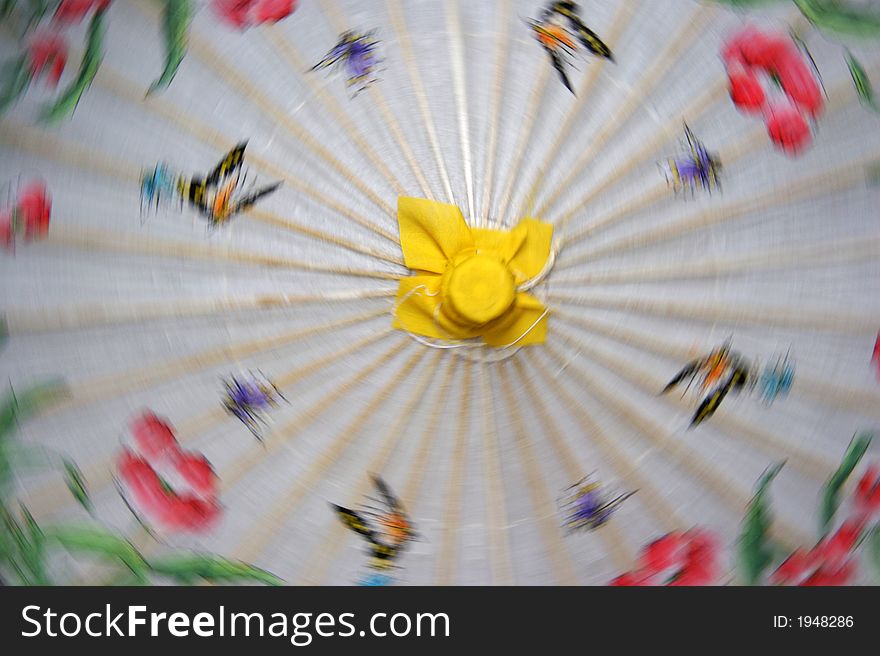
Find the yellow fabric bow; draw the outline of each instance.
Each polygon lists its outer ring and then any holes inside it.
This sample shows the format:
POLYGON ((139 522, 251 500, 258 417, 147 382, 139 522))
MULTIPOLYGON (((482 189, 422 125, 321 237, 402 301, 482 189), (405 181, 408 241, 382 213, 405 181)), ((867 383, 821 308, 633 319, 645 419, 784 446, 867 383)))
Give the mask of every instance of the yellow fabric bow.
POLYGON ((394 327, 419 335, 444 340, 482 338, 483 342, 494 347, 543 343, 547 333, 547 310, 535 296, 517 289, 543 272, 550 256, 553 226, 533 219, 524 219, 512 230, 506 231, 469 227, 458 207, 424 199, 401 197, 398 201, 398 220, 405 265, 415 271, 415 275, 401 279, 395 307, 394 327))

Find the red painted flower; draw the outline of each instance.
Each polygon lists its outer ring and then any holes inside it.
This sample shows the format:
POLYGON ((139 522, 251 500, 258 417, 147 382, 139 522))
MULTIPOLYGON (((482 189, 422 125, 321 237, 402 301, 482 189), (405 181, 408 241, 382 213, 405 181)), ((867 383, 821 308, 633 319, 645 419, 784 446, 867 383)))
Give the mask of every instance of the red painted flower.
POLYGON ((47 192, 45 184, 41 182, 34 182, 27 186, 19 197, 17 210, 20 219, 24 224, 24 236, 26 240, 30 240, 45 237, 48 233, 51 211, 51 200, 47 192))
POLYGON ((98 11, 104 10, 111 4, 112 0, 61 0, 54 16, 55 20, 65 23, 74 23, 80 21, 94 9, 98 11))
POLYGON ((872 361, 876 367, 878 376, 880 376, 880 333, 879 331, 876 339, 872 357, 872 361))
POLYGON ((268 22, 277 22, 289 16, 296 8, 297 0, 263 0, 258 2, 254 13, 254 17, 257 24, 268 22))
POLYGON ((729 89, 731 98, 736 106, 743 111, 748 112, 753 112, 760 111, 764 105, 765 101, 765 93, 763 87, 755 76, 748 73, 744 72, 729 72, 729 89))
POLYGON ((697 528, 688 532, 670 533, 653 542, 643 550, 639 568, 618 577, 610 583, 615 586, 635 586, 663 584, 673 586, 687 586, 710 585, 716 582, 719 575, 717 542, 707 533, 697 528))
POLYGON ((169 424, 151 412, 147 412, 132 423, 131 428, 138 453, 125 448, 117 461, 121 491, 134 512, 149 523, 168 531, 201 532, 209 529, 219 517, 222 510, 218 500, 218 478, 208 460, 200 454, 183 450, 177 441, 169 424))
POLYGON ((853 556, 859 540, 867 525, 866 516, 862 515, 846 521, 832 534, 824 538, 809 551, 797 550, 786 559, 769 578, 770 583, 780 585, 821 586, 841 586, 851 584, 856 574, 856 561, 853 556))
POLYGON ((229 24, 239 29, 270 22, 277 22, 287 17, 296 9, 297 0, 212 0, 212 5, 216 13, 229 24))
POLYGON ((873 465, 868 468, 863 476, 858 483, 855 495, 855 501, 856 509, 860 516, 870 516, 880 512, 880 467, 873 465))
POLYGON ((812 140, 807 117, 816 119, 823 109, 823 98, 820 86, 810 66, 794 42, 787 36, 765 33, 749 26, 735 35, 727 44, 722 54, 728 72, 730 95, 735 105, 741 110, 754 113, 762 110, 771 137, 786 153, 797 154, 812 140), (772 94, 767 91, 774 88, 780 89, 788 102, 780 104, 772 100, 772 94))
POLYGON ((131 423, 130 429, 139 450, 148 458, 156 458, 162 456, 169 450, 176 451, 178 446, 172 427, 168 423, 151 412, 147 411, 131 423))
POLYGON ((784 107, 768 108, 765 112, 765 119, 771 140, 787 153, 792 155, 799 154, 811 141, 812 137, 809 125, 804 117, 795 107, 789 105, 784 107))
POLYGON ((30 43, 29 54, 29 67, 32 80, 48 70, 48 81, 51 86, 57 86, 67 61, 67 46, 62 37, 56 33, 43 33, 34 38, 30 43))
POLYGON ((14 239, 13 213, 11 208, 0 211, 0 247, 4 248, 9 252, 14 252, 14 248, 15 244, 14 239))

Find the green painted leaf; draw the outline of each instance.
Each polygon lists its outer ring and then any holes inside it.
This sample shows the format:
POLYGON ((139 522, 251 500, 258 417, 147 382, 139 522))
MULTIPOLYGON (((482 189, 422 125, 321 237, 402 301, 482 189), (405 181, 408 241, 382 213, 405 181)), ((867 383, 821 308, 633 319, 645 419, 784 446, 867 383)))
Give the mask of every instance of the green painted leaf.
POLYGON ((269 572, 245 563, 210 555, 188 554, 171 556, 151 561, 151 569, 156 573, 171 577, 188 584, 199 577, 211 581, 256 581, 271 585, 282 585, 283 581, 269 572))
POLYGON ((880 582, 880 524, 876 524, 866 540, 867 544, 867 553, 873 567, 876 579, 880 582))
POLYGON ((77 77, 60 96, 52 103, 44 107, 41 113, 41 121, 51 124, 70 116, 75 110, 82 96, 92 83, 98 72, 103 55, 103 45, 105 30, 104 18, 107 9, 96 12, 93 16, 88 29, 87 44, 77 77))
POLYGON ((873 8, 860 8, 842 5, 838 0, 794 0, 795 4, 809 21, 821 30, 841 36, 861 38, 880 38, 880 10, 873 8))
POLYGON ((763 5, 778 4, 785 0, 711 0, 715 3, 738 8, 749 8, 763 5))
POLYGON ((17 394, 11 390, 0 405, 0 444, 9 439, 15 431, 18 422, 28 419, 47 405, 60 398, 66 393, 66 387, 60 381, 53 381, 32 387, 24 392, 17 394))
POLYGON ((767 498, 770 484, 782 468, 785 463, 778 463, 765 471, 758 483, 755 493, 748 506, 738 547, 743 579, 747 585, 755 585, 759 583, 766 568, 772 563, 776 549, 769 538, 768 534, 772 519, 767 498))
POLYGON ((31 545, 18 522, 5 506, 0 511, 2 515, 3 525, 8 535, 11 536, 20 551, 24 551, 31 545))
POLYGON ((26 54, 0 65, 0 114, 6 112, 24 93, 28 87, 31 77, 26 54))
POLYGON ((4 19, 8 17, 11 13, 15 7, 16 0, 3 0, 0 3, 0 19, 4 19))
POLYGON ((143 557, 130 542, 107 531, 98 528, 74 526, 46 528, 44 532, 47 541, 52 541, 56 542, 69 551, 74 552, 87 553, 121 561, 141 582, 146 581, 147 564, 143 557))
POLYGON ((68 459, 64 459, 63 463, 65 482, 69 490, 78 503, 91 513, 92 508, 92 502, 86 486, 86 482, 81 471, 74 462, 68 459))
POLYGON ((166 52, 166 60, 164 69, 161 75, 150 87, 148 95, 168 87, 173 80, 186 54, 189 30, 193 14, 193 4, 191 0, 164 0, 163 28, 166 52))
POLYGON ((40 583, 42 564, 42 558, 38 553, 28 536, 19 523, 4 505, 2 509, 2 517, 3 529, 11 538, 11 554, 10 563, 15 563, 16 573, 23 578, 26 585, 35 585, 40 583))
POLYGON ((60 0, 30 0, 26 3, 30 6, 24 11, 25 19, 25 32, 29 31, 42 20, 45 15, 56 8, 60 0))
POLYGON ((846 59, 849 70, 860 100, 862 103, 876 112, 880 113, 880 109, 876 101, 874 91, 870 80, 864 68, 858 60, 847 50, 846 55, 846 59))
POLYGON ((20 511, 30 536, 30 551, 28 557, 28 561, 37 585, 49 585, 50 583, 46 571, 44 561, 45 551, 44 547, 45 543, 45 539, 42 531, 35 519, 25 506, 21 503, 20 511))
POLYGON ((852 439, 837 470, 826 483, 822 493, 820 516, 820 536, 824 536, 829 528, 840 502, 839 497, 841 489, 867 450, 873 436, 869 434, 858 434, 852 439))
POLYGON ((9 334, 8 323, 5 316, 0 316, 0 348, 4 347, 8 340, 9 334))

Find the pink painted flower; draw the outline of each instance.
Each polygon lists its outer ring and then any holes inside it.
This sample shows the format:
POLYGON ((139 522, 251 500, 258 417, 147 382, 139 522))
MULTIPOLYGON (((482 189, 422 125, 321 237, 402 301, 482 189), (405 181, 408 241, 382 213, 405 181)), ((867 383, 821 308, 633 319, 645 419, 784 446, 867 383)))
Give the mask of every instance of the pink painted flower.
POLYGON ((29 49, 29 64, 31 79, 37 78, 48 69, 47 80, 52 87, 57 86, 66 64, 68 52, 67 46, 60 34, 53 32, 39 34, 31 41, 29 49))
POLYGON ((215 12, 225 21, 234 27, 242 29, 255 25, 279 21, 290 15, 297 8, 297 0, 212 0, 212 6, 215 12))

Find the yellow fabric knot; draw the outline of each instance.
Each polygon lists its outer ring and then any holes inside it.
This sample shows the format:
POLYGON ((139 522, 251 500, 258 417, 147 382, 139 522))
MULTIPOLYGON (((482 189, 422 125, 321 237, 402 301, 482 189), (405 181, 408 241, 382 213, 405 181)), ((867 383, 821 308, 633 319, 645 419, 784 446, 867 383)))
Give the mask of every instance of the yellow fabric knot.
POLYGON ((547 330, 547 310, 533 295, 517 289, 543 272, 551 254, 552 225, 532 219, 524 219, 512 230, 506 231, 468 227, 458 206, 423 199, 400 197, 398 203, 398 221, 405 264, 417 273, 412 276, 401 279, 395 307, 394 327, 419 335, 442 340, 480 339, 493 348, 545 342, 547 330))

